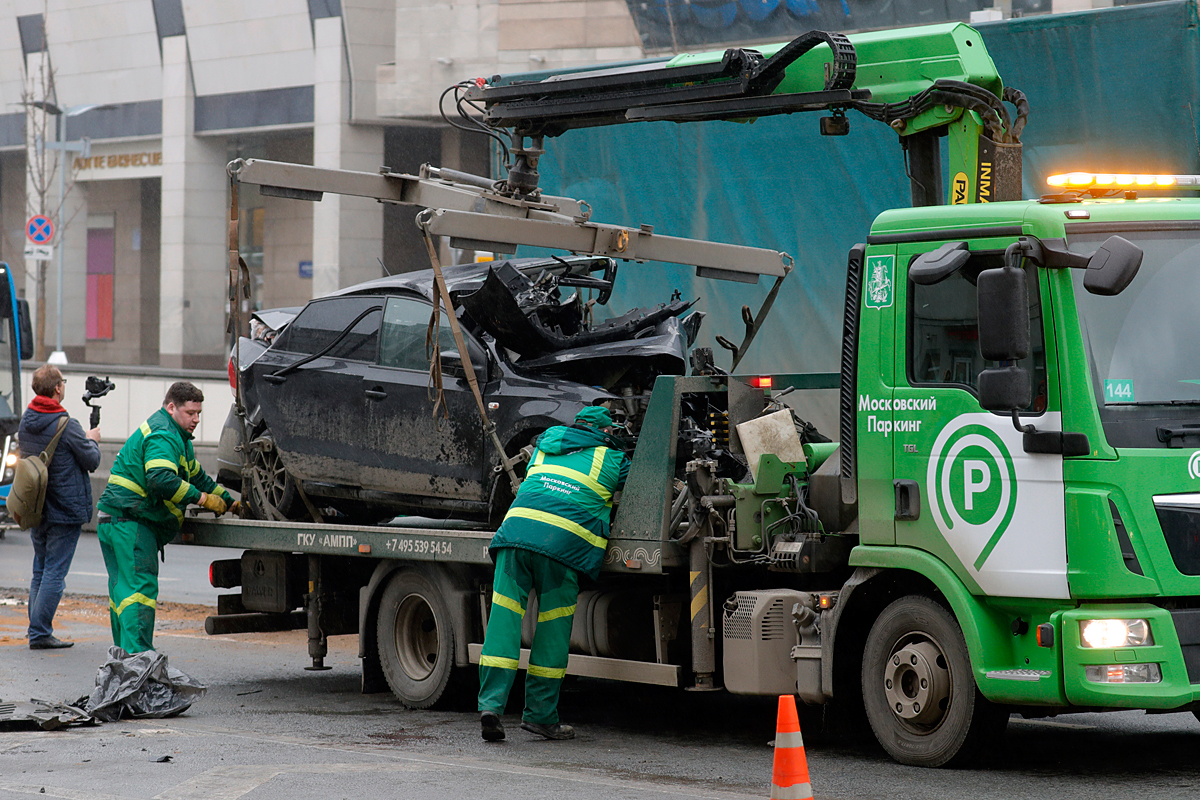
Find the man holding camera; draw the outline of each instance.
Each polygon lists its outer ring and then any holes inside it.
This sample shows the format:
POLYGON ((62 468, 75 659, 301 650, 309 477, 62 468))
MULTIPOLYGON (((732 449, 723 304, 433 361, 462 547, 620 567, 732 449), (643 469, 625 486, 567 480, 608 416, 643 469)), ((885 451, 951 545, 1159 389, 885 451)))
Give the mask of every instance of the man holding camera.
POLYGON ((153 633, 158 591, 158 556, 179 531, 187 504, 194 503, 220 514, 238 506, 227 490, 216 484, 197 462, 191 441, 202 409, 203 393, 193 384, 181 381, 170 385, 162 406, 128 438, 115 460, 107 487, 99 500, 98 537, 109 576, 110 618, 114 644, 131 654, 153 649, 153 633))
POLYGON ((46 491, 41 522, 29 532, 34 551, 33 572, 30 586, 28 639, 30 650, 70 648, 74 643, 61 640, 53 635, 53 621, 81 532, 81 526, 90 519, 92 511, 92 495, 89 476, 100 464, 99 431, 96 427, 85 433, 79 422, 69 417, 61 402, 65 395, 66 379, 55 365, 47 364, 35 370, 31 381, 35 396, 22 416, 18 435, 22 457, 34 456, 45 451, 58 432, 61 419, 66 418, 66 423, 48 466, 46 491))

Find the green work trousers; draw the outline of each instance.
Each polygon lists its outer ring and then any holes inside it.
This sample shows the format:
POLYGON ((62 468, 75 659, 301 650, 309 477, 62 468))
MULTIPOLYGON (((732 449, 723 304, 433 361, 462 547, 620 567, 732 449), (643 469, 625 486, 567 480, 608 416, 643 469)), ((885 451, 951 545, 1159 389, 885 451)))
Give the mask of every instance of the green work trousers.
POLYGON ((158 590, 158 547, 154 531, 132 520, 113 518, 112 522, 103 522, 98 525, 98 537, 109 578, 110 620, 114 644, 131 654, 153 649, 153 636, 158 590))
POLYGON ((518 668, 521 640, 521 627, 530 590, 536 590, 538 601, 537 623, 532 644, 525 686, 526 705, 523 714, 524 721, 552 726, 559 721, 558 696, 566 670, 573 617, 578 596, 578 572, 560 562, 529 550, 508 547, 497 549, 492 602, 480 663, 480 689, 477 709, 503 714, 518 668))

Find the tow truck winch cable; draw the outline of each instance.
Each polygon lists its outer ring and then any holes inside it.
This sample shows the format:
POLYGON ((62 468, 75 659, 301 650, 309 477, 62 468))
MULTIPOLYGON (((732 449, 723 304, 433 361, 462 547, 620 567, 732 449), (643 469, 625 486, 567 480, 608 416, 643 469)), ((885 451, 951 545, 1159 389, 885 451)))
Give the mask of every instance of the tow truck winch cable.
POLYGON ((435 279, 438 295, 434 300, 430 324, 431 331, 427 338, 431 363, 431 376, 437 395, 435 402, 434 415, 445 406, 441 384, 440 351, 436 345, 436 331, 438 327, 439 299, 445 307, 452 334, 463 365, 466 379, 472 391, 482 420, 484 432, 490 437, 497 451, 501 464, 508 475, 513 495, 517 493, 520 482, 515 473, 516 460, 509 458, 497 434, 495 425, 489 418, 466 345, 442 271, 436 247, 428 227, 431 214, 428 208, 417 214, 417 223, 423 232, 435 279))

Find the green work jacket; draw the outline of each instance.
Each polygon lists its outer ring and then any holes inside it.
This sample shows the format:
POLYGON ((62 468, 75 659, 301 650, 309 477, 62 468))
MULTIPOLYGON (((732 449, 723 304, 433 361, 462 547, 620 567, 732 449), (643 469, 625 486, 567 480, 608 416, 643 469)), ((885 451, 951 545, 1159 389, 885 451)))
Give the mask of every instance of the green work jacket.
POLYGON ((153 530, 160 548, 173 539, 180 529, 187 504, 198 503, 202 493, 216 493, 230 503, 231 495, 204 472, 196 460, 192 444, 192 435, 179 426, 164 408, 157 411, 130 436, 117 455, 106 487, 98 502, 99 510, 110 515, 134 520, 153 530))
POLYGON ((490 545, 490 551, 506 547, 521 548, 541 553, 595 579, 598 575, 607 546, 613 493, 624 486, 630 464, 612 438, 595 428, 579 425, 553 427, 542 434, 515 499, 490 545))

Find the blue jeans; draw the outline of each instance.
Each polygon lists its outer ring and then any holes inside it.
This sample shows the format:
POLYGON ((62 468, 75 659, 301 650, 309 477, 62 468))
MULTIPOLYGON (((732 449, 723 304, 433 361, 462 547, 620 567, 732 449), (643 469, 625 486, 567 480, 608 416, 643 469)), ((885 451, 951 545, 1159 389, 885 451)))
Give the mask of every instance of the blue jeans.
POLYGON ((30 536, 34 549, 33 573, 30 586, 28 639, 32 643, 53 635, 52 621, 65 587, 65 578, 69 570, 81 532, 81 524, 49 524, 45 523, 30 531, 30 536))

